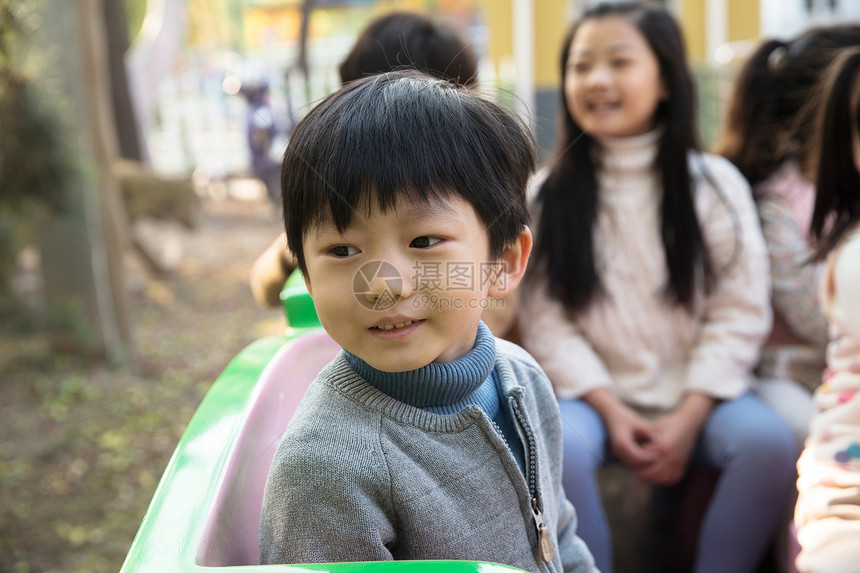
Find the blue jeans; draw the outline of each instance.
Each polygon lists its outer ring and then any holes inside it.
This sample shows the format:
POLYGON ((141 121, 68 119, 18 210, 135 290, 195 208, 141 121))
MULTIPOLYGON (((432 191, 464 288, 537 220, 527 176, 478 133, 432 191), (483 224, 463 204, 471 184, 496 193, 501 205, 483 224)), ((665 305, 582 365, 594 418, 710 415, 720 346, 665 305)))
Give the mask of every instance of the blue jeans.
MULTIPOLYGON (((698 573, 721 572, 743 573, 753 571, 761 559, 786 509, 795 480, 796 451, 790 428, 780 417, 750 393, 736 399, 720 402, 711 413, 700 434, 690 463, 720 470, 720 476, 702 523, 698 539, 694 572, 698 573)), ((581 400, 561 400, 559 404, 562 418, 564 446, 563 486, 577 513, 579 535, 591 550, 602 573, 613 573, 611 537, 597 482, 597 471, 610 456, 605 425, 595 410, 581 400)))

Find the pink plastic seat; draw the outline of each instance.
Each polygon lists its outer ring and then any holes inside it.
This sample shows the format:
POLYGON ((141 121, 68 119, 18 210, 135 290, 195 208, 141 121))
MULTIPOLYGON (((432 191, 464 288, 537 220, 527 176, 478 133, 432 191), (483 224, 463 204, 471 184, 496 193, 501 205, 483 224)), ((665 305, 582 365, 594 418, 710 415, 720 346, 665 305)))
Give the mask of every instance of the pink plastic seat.
POLYGON ((258 529, 265 482, 273 456, 282 435, 306 390, 322 368, 335 357, 340 347, 321 329, 304 335, 280 350, 262 372, 249 401, 246 417, 234 447, 226 463, 213 506, 207 518, 197 552, 197 564, 203 566, 259 565, 258 529))

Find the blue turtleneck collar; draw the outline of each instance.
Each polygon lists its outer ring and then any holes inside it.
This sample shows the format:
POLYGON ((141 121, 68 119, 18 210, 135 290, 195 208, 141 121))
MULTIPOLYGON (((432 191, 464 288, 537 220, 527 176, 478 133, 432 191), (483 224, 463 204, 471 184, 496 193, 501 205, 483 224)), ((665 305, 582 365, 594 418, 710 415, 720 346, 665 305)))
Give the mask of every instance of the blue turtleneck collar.
POLYGON ((353 354, 346 352, 346 359, 354 370, 369 383, 390 397, 415 407, 443 414, 455 413, 467 405, 476 404, 493 418, 499 410, 499 395, 492 376, 495 360, 495 339, 487 326, 482 321, 479 325, 474 347, 465 355, 449 363, 431 363, 415 370, 400 372, 385 372, 374 368, 353 354))

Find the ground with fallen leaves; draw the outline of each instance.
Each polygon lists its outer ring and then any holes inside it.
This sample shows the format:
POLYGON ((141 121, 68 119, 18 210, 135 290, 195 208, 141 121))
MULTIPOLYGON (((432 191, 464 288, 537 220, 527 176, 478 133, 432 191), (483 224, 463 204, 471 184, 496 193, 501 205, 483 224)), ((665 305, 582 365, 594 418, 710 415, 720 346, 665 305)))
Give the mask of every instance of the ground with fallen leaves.
POLYGON ((230 200, 205 200, 196 230, 181 234, 182 256, 179 268, 171 275, 156 279, 129 255, 127 283, 138 356, 121 367, 52 351, 32 317, 0 321, 0 551, 0 571, 15 573, 46 572, 114 573, 118 571, 174 447, 206 391, 233 356, 254 339, 283 331, 284 323, 280 310, 257 308, 247 283, 251 262, 271 243, 281 227, 277 212, 267 202, 230 200))

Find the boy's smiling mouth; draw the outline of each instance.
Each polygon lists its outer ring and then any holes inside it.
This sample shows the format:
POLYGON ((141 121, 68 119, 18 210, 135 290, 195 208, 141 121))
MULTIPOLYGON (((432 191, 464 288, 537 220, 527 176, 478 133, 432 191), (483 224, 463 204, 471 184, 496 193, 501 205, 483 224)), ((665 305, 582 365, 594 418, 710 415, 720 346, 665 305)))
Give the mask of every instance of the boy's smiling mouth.
POLYGON ((424 320, 412 319, 408 319, 404 317, 392 317, 394 318, 384 320, 377 324, 370 327, 370 330, 386 331, 397 330, 422 322, 424 320))
POLYGON ((385 324, 374 326, 373 328, 384 330, 389 330, 402 328, 411 324, 415 321, 409 321, 393 324, 385 324))

